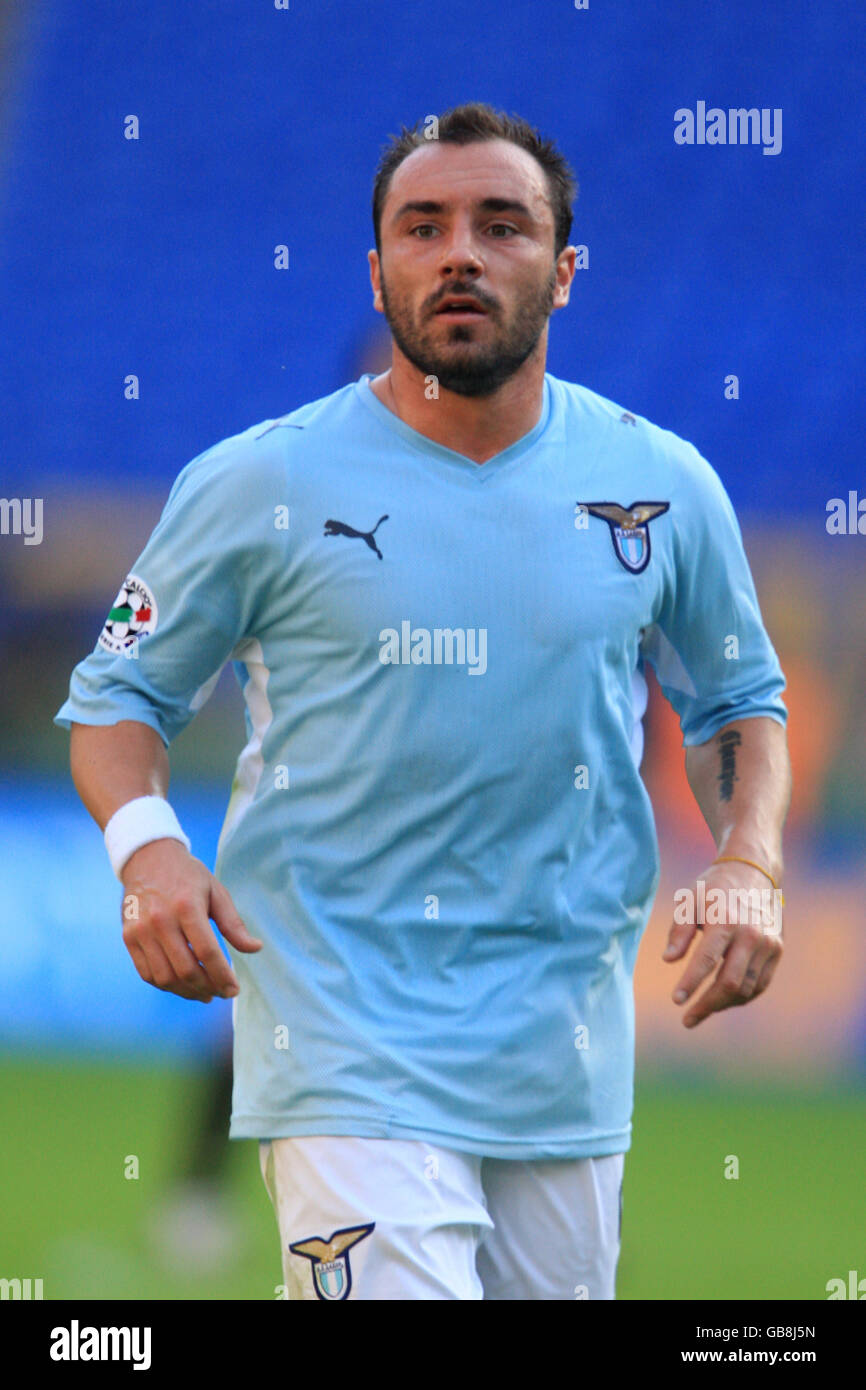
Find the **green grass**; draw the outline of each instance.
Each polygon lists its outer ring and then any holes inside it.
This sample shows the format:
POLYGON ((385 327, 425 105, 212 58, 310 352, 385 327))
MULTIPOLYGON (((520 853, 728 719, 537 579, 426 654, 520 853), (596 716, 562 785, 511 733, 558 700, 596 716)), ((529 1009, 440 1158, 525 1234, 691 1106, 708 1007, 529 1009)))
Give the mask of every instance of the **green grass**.
MULTIPOLYGON (((866 1229, 862 1161, 866 1124, 863 1094, 802 1093, 779 1089, 734 1090, 714 1084, 681 1084, 658 1078, 644 1080, 637 1094, 633 1147, 626 1161, 623 1242, 617 1289, 620 1299, 826 1299, 826 1281, 855 1269, 866 1276, 866 1229), (739 1159, 739 1178, 724 1178, 728 1155, 739 1159)), ((259 1174, 255 1143, 232 1143, 226 1170, 227 1193, 245 1237, 229 1267, 187 1272, 167 1267, 149 1236, 153 1212, 183 1157, 185 1127, 195 1112, 198 1075, 165 1066, 73 1061, 5 1059, 0 1090, 0 1277, 43 1277, 45 1298, 194 1299, 272 1299, 281 1278, 275 1221, 259 1174), (124 1177, 127 1155, 138 1157, 139 1179, 124 1177)))
POLYGON ((717 1086, 665 1089, 656 1082, 639 1088, 636 1102, 633 1147, 626 1161, 623 1238, 618 1284, 620 1298, 665 1299, 827 1300, 826 1282, 857 1267, 866 1276, 866 1201, 861 1158, 866 1137, 866 1104, 862 1093, 837 1094, 763 1088, 733 1091, 717 1086), (725 1178, 727 1155, 739 1159, 739 1178, 725 1178))
POLYGON ((197 1073, 161 1066, 77 1061, 64 1066, 52 1061, 9 1061, 3 1063, 0 1095, 0 1180, 4 1196, 0 1218, 0 1276, 44 1278, 44 1298, 125 1299, 268 1299, 281 1281, 279 1243, 272 1210, 260 1176, 255 1142, 233 1143, 229 1147, 226 1177, 229 1198, 247 1239, 231 1268, 188 1272, 167 1268, 150 1238, 153 1210, 168 1189, 185 1153, 185 1127, 196 1114, 201 1081, 197 1073), (138 1180, 124 1177, 129 1154, 138 1156, 138 1180))

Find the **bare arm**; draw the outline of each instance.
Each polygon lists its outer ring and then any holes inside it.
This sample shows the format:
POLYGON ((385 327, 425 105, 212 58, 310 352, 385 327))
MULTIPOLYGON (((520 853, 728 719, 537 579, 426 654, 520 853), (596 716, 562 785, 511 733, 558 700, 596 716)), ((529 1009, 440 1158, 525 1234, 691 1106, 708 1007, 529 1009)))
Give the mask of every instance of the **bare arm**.
POLYGON ((140 796, 155 795, 167 798, 170 778, 168 754, 162 739, 152 728, 138 721, 125 720, 111 726, 93 726, 74 723, 71 730, 70 749, 71 774, 77 791, 87 809, 103 831, 109 819, 119 807, 140 796))
MULTIPOLYGON (((731 722, 704 744, 686 749, 686 768, 690 786, 715 840, 718 856, 735 856, 735 861, 710 865, 703 873, 705 895, 719 888, 730 903, 732 893, 754 890, 772 891, 769 874, 778 886, 782 873, 782 830, 791 795, 791 777, 785 730, 776 720, 760 717, 731 722), (748 859, 768 872, 745 864, 748 859)), ((684 1015, 684 1025, 693 1026, 714 1011, 748 1002, 768 987, 782 953, 781 934, 756 924, 747 913, 729 910, 723 923, 704 927, 700 941, 673 993, 675 1003, 684 1003, 713 970, 717 971, 711 985, 684 1015)), ((674 921, 663 958, 671 963, 682 958, 702 923, 674 921)))
MULTIPOLYGON (((217 995, 230 998, 239 992, 238 981, 219 947, 209 918, 238 951, 258 951, 262 944, 248 933, 226 888, 177 840, 164 838, 140 847, 122 868, 124 941, 141 978, 157 987, 205 1003, 217 995)), ((72 725, 70 755, 72 778, 83 803, 102 829, 117 809, 136 797, 151 795, 167 797, 170 772, 167 752, 159 734, 142 722, 125 720, 111 726, 72 725)))
POLYGON ((705 744, 689 747, 686 751, 686 770, 691 788, 716 842, 718 854, 739 855, 760 862, 778 883, 782 873, 782 830, 791 795, 791 777, 785 729, 771 718, 753 718, 727 724, 705 744))

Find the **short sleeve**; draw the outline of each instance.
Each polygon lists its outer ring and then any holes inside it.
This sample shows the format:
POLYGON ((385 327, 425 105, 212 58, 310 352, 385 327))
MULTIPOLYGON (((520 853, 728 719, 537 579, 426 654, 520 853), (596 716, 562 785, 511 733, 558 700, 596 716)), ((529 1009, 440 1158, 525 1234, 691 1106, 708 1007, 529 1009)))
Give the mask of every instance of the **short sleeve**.
POLYGON ((673 538, 671 577, 655 625, 645 630, 641 656, 653 666, 663 691, 680 718, 685 746, 704 743, 729 721, 766 715, 785 725, 788 713, 781 697, 786 683, 776 654, 765 628, 734 509, 717 474, 692 446, 682 442, 671 511, 673 538))
POLYGON ((53 719, 67 729, 74 722, 99 726, 134 719, 155 728, 167 745, 184 729, 208 698, 233 650, 244 638, 255 634, 276 577, 285 569, 286 529, 279 526, 279 509, 287 510, 274 446, 225 441, 189 463, 175 481, 159 521, 145 547, 121 582, 93 652, 74 667, 68 698, 53 719))

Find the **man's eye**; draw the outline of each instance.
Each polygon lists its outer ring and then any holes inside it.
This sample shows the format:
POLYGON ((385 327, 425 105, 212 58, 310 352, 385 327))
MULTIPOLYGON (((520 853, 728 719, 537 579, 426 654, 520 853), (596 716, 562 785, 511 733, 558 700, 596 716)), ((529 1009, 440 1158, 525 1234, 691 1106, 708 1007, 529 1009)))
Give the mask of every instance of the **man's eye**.
MULTIPOLYGON (((435 233, 438 229, 432 224, 419 224, 410 229, 410 235, 414 236, 428 232, 435 233)), ((507 234, 517 234, 517 229, 507 224, 491 224, 489 230, 507 234)), ((431 239, 427 236, 421 236, 420 239, 431 239)), ((496 239, 506 239, 501 236, 497 236, 496 239)))

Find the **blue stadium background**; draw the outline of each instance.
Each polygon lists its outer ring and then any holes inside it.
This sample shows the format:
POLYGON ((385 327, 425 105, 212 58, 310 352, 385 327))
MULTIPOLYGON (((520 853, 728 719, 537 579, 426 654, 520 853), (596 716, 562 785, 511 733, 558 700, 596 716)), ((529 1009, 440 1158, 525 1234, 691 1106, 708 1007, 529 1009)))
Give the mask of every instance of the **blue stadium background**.
POLYGON ((169 483, 184 462, 215 440, 343 385, 358 338, 372 315, 365 254, 371 238, 370 185, 380 145, 392 130, 471 98, 519 112, 562 145, 581 181, 573 239, 590 247, 590 269, 578 275, 572 307, 553 321, 550 369, 582 382, 694 440, 723 474, 738 507, 809 510, 822 502, 862 456, 853 366, 862 343, 860 325, 863 164, 853 86, 861 14, 804 1, 758 7, 745 0, 693 4, 601 3, 579 12, 568 0, 442 0, 429 4, 293 0, 288 12, 260 2, 119 5, 114 1, 35 3, 22 21, 2 212, 2 453, 6 487, 29 486, 54 474, 113 479, 123 497, 132 479, 169 483), (680 147, 673 140, 674 110, 706 104, 783 109, 783 152, 765 157, 759 147, 680 147), (141 375, 141 401, 127 403, 118 384, 129 371, 141 375), (741 377, 740 401, 725 402, 720 383, 730 371, 741 377), (274 270, 273 247, 290 248, 290 270, 274 270), (123 119, 139 116, 140 140, 123 139, 123 119))

